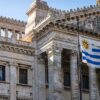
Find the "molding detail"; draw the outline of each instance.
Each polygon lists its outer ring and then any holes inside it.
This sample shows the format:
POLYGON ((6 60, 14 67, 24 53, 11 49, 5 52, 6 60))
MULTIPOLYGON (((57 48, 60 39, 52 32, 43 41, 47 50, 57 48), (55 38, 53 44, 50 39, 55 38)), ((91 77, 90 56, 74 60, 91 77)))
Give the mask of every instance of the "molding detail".
POLYGON ((22 54, 26 55, 33 56, 35 51, 34 48, 26 47, 22 47, 17 45, 13 45, 2 43, 1 48, 0 46, 0 50, 11 52, 16 53, 22 54))

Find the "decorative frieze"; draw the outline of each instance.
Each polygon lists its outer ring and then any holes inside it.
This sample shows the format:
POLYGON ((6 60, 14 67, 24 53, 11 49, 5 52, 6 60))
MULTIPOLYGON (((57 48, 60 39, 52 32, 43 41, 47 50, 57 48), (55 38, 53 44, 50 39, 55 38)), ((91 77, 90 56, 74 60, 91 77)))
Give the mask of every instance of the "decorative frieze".
POLYGON ((35 51, 34 50, 34 49, 27 47, 23 47, 15 45, 13 45, 2 43, 0 49, 1 50, 15 53, 23 54, 31 56, 33 56, 35 51))

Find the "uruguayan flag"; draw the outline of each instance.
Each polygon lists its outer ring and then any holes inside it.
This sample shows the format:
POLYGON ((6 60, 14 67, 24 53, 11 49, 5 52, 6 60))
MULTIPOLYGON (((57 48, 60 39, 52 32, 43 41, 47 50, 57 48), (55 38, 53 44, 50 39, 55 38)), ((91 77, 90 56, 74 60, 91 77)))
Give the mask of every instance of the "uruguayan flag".
POLYGON ((93 67, 100 68, 100 43, 99 39, 98 41, 90 39, 88 39, 80 37, 80 43, 82 55, 82 62, 84 62, 92 66, 93 67))

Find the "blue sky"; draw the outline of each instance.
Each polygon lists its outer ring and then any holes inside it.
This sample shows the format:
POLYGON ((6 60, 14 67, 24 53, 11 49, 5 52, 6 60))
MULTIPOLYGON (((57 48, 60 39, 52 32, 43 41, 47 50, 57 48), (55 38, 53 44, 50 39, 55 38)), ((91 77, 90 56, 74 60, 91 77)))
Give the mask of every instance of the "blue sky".
MULTIPOLYGON (((0 16, 5 16, 10 17, 15 19, 19 19, 22 20, 27 21, 27 17, 26 13, 29 6, 32 2, 34 0, 1 0, 0 3, 0 16)), ((73 8, 81 7, 90 5, 94 5, 96 4, 96 0, 44 0, 47 1, 48 5, 51 6, 55 8, 66 10, 73 8)))

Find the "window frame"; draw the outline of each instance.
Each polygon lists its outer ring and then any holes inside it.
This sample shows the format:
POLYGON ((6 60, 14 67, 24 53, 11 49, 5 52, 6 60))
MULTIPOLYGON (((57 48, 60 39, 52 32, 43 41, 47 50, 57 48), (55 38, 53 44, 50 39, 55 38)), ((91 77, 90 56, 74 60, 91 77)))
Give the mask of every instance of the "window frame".
POLYGON ((0 82, 5 82, 6 80, 6 67, 4 65, 0 65, 0 66, 2 70, 2 79, 0 79, 0 82))
POLYGON ((22 85, 28 85, 28 68, 19 67, 19 84, 22 84, 22 85), (23 77, 25 77, 25 76, 22 76, 22 78, 23 80, 20 81, 20 79, 21 77, 20 77, 20 70, 26 70, 26 77, 25 80, 24 79, 23 77), (24 80, 24 81, 23 80, 24 80))

